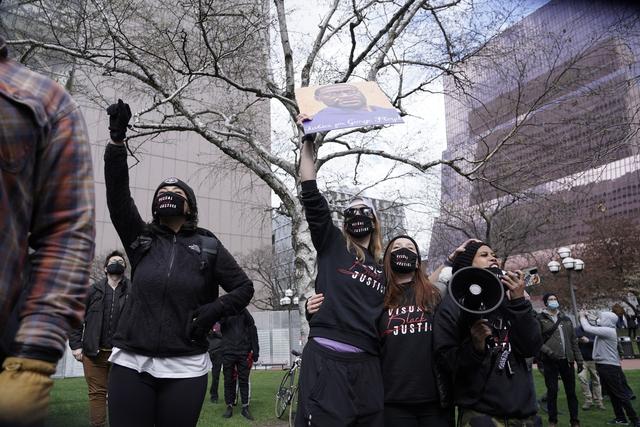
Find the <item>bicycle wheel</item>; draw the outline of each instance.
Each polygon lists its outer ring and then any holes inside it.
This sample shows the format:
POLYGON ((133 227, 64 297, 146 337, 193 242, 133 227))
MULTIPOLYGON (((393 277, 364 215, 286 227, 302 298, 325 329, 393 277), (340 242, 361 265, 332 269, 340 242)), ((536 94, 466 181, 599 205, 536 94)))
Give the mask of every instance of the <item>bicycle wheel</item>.
POLYGON ((276 417, 280 419, 286 410, 288 405, 290 401, 293 384, 293 378, 291 374, 291 371, 287 371, 284 376, 282 380, 276 395, 275 411, 276 417))
POLYGON ((295 386, 292 392, 291 400, 290 404, 289 413, 289 427, 294 427, 296 414, 297 410, 298 400, 298 388, 299 387, 295 386))

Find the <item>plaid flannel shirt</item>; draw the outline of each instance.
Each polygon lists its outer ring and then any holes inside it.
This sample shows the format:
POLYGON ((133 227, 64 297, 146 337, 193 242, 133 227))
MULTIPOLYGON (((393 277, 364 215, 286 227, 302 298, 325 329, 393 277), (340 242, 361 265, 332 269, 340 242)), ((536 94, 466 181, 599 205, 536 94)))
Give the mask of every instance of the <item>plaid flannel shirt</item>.
POLYGON ((10 350, 15 355, 54 361, 62 355, 69 328, 79 325, 84 312, 84 304, 89 285, 89 269, 95 247, 94 197, 91 152, 85 123, 77 105, 63 88, 53 81, 30 70, 8 58, 5 41, 0 38, 0 217, 3 223, 0 232, 0 331, 6 331, 9 319, 19 300, 23 301, 19 311, 19 326, 10 350))

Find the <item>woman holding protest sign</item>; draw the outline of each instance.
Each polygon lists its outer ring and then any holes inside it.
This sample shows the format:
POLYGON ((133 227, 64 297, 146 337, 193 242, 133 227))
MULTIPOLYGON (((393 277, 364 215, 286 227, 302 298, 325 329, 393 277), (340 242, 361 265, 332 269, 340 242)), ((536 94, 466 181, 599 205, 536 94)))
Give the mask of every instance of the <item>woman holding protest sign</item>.
POLYGON ((352 200, 344 212, 344 222, 341 230, 334 225, 328 203, 317 188, 314 160, 314 140, 313 135, 304 137, 300 163, 301 197, 313 244, 317 252, 318 272, 316 279, 316 292, 323 297, 321 306, 311 319, 309 340, 304 349, 302 369, 299 385, 299 398, 295 426, 317 425, 322 426, 358 425, 383 426, 383 387, 380 365, 378 336, 376 323, 383 306, 385 290, 385 280, 382 270, 382 250, 380 225, 373 204, 367 199, 358 197, 352 200))

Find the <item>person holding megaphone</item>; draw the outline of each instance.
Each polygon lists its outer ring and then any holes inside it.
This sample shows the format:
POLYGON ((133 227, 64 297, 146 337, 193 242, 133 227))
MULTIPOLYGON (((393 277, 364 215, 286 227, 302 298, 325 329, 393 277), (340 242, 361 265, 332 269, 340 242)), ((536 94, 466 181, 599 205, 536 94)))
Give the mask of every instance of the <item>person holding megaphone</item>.
POLYGON ((451 254, 448 259, 453 275, 449 283, 448 291, 436 314, 434 325, 434 349, 438 365, 448 375, 453 393, 453 401, 459 408, 458 426, 482 425, 487 426, 535 426, 536 400, 531 368, 526 359, 538 354, 542 343, 540 328, 531 305, 525 297, 525 281, 523 272, 502 272, 493 249, 479 240, 468 240, 451 254))

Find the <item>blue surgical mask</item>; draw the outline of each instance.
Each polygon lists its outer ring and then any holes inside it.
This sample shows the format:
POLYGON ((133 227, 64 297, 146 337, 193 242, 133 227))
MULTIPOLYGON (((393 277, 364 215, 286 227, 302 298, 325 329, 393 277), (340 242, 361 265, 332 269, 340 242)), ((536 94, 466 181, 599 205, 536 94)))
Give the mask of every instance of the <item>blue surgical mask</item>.
POLYGON ((559 304, 558 301, 549 301, 548 303, 548 307, 551 309, 557 309, 559 308, 559 304))

